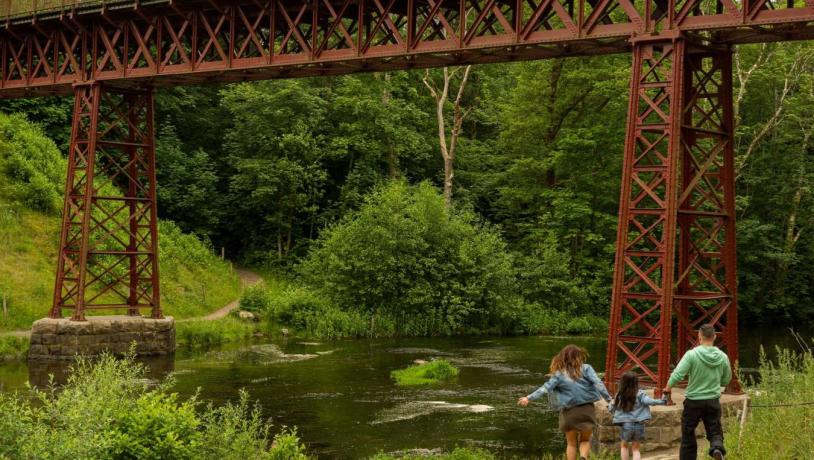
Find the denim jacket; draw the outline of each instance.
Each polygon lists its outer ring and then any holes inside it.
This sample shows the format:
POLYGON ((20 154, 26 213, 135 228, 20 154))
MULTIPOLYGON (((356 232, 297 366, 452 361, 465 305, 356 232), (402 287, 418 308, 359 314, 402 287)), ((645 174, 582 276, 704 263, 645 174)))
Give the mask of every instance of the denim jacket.
POLYGON ((553 374, 545 384, 531 394, 526 397, 532 401, 540 399, 543 395, 548 394, 551 407, 557 409, 565 409, 588 403, 593 403, 603 398, 608 401, 612 398, 592 367, 587 364, 582 364, 582 377, 574 379, 559 371, 553 374))
POLYGON ((633 409, 628 412, 623 411, 619 408, 615 407, 613 403, 608 404, 608 410, 613 416, 613 424, 619 424, 629 422, 641 422, 651 419, 651 413, 650 406, 657 405, 666 405, 667 399, 654 399, 649 397, 643 390, 639 390, 633 409))

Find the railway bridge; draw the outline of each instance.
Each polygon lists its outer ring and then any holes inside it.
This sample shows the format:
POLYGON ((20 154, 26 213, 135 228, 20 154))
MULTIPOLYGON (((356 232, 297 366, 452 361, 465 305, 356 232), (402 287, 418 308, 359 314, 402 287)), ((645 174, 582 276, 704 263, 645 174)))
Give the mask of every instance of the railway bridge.
MULTIPOLYGON (((161 318, 157 234, 153 91, 155 87, 408 69, 614 53, 632 53, 632 67, 605 380, 612 384, 624 371, 635 370, 660 392, 669 375, 674 340, 679 355, 694 345, 697 325, 708 322, 717 325, 721 344, 735 363, 738 349, 733 144, 732 49, 739 44, 814 38, 814 0, 0 0, 0 98, 74 94, 75 99, 59 254, 51 317, 60 319, 67 310, 77 322, 94 310, 122 309, 135 316, 146 310, 152 318, 161 318)), ((738 392, 737 381, 728 390, 738 392)))

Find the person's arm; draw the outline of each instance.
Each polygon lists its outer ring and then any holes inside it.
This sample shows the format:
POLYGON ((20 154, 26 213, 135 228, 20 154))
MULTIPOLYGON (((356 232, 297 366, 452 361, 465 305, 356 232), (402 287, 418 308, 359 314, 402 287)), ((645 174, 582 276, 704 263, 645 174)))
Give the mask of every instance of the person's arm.
POLYGON ((559 377, 555 374, 543 385, 533 392, 525 397, 531 401, 535 401, 539 399, 544 395, 548 393, 559 383, 559 377))
POLYGON ((725 355, 725 359, 724 368, 721 379, 721 386, 725 386, 729 384, 732 379, 732 373, 731 364, 729 360, 728 356, 725 355))
POLYGON ((667 401, 666 398, 658 399, 651 398, 642 391, 640 394, 640 400, 643 404, 647 406, 662 405, 666 405, 667 401))
POLYGON ((532 401, 536 400, 540 398, 544 395, 548 393, 558 385, 559 381, 559 376, 555 374, 544 384, 532 393, 519 399, 517 404, 525 408, 532 401))
POLYGON ((694 352, 691 350, 684 354, 684 355, 672 373, 665 388, 665 392, 670 392, 671 387, 675 386, 678 383, 685 378, 689 371, 691 366, 691 354, 694 352))
POLYGON ((598 376, 592 366, 586 365, 584 372, 586 377, 594 386, 599 392, 605 401, 610 401, 612 398, 604 384, 598 376))

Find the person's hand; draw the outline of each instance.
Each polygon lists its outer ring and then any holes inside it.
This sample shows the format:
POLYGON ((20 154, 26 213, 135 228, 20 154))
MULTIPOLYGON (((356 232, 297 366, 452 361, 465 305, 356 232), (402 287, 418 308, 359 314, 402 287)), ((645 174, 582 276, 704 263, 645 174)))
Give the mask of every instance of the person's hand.
POLYGON ((670 394, 671 392, 671 388, 668 386, 667 386, 662 389, 663 393, 670 394))
POLYGON ((523 397, 518 400, 518 405, 522 407, 526 407, 528 406, 530 401, 529 400, 527 397, 523 397))

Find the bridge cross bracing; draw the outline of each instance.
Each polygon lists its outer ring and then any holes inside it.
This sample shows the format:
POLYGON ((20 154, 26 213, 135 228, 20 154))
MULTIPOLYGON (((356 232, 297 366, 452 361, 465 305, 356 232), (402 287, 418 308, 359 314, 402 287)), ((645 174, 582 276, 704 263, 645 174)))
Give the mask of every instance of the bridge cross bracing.
MULTIPOLYGON (((632 52, 632 69, 605 381, 612 385, 624 371, 636 371, 660 392, 677 357, 696 343, 694 331, 701 323, 714 323, 733 364, 737 359, 737 303, 734 201, 732 83, 732 48, 743 43, 808 39, 814 37, 814 0, 163 0, 126 1, 0 0, 0 98, 73 93, 75 102, 58 266, 51 317, 60 317, 68 310, 75 320, 83 320, 87 311, 121 309, 134 316, 147 309, 153 317, 161 317, 157 235, 153 87, 339 74, 628 52, 632 52), (671 353, 674 336, 678 353, 671 353)), ((740 391, 736 381, 727 390, 740 391)))

